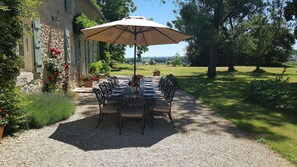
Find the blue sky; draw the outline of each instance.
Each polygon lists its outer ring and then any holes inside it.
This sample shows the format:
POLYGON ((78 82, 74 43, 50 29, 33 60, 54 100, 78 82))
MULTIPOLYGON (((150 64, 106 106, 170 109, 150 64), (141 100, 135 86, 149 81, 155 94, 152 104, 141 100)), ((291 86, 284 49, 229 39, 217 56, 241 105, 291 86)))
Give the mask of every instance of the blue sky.
MULTIPOLYGON (((172 20, 175 20, 175 16, 172 9, 176 9, 174 5, 171 1, 170 3, 169 1, 165 4, 161 3, 160 0, 133 0, 135 4, 137 7, 137 11, 133 13, 129 14, 132 16, 143 16, 147 18, 153 18, 155 22, 165 25, 172 20)), ((187 44, 186 42, 181 42, 178 44, 159 45, 149 46, 149 51, 143 54, 142 53, 142 57, 161 57, 173 56, 178 52, 182 57, 185 54, 184 49, 187 44)), ((134 53, 134 49, 132 48, 127 47, 126 56, 124 57, 133 57, 134 53)))
MULTIPOLYGON (((133 0, 135 4, 137 7, 137 11, 133 13, 129 14, 132 16, 143 16, 147 18, 153 18, 155 22, 157 22, 165 25, 172 20, 175 20, 175 15, 173 12, 174 9, 177 9, 173 3, 169 1, 168 0, 166 4, 161 3, 160 0, 133 0)), ((178 52, 181 56, 185 56, 185 51, 184 51, 187 44, 186 42, 180 42, 179 44, 157 45, 153 46, 149 46, 149 51, 143 54, 142 53, 142 57, 158 57, 163 56, 161 57, 173 56, 178 52)), ((126 57, 133 57, 134 53, 134 49, 132 48, 127 47, 126 53, 126 57)), ((297 49, 297 41, 293 48, 297 49)))

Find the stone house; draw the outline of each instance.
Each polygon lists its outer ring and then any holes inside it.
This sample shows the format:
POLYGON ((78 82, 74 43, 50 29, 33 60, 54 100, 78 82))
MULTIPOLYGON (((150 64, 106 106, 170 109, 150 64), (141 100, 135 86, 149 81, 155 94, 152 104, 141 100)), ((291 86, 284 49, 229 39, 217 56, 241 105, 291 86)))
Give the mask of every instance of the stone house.
POLYGON ((77 81, 80 75, 87 73, 88 65, 90 62, 99 60, 100 47, 100 43, 93 41, 83 39, 82 35, 73 32, 73 22, 77 14, 82 13, 91 20, 97 22, 104 17, 102 13, 92 1, 93 0, 41 0, 42 4, 37 10, 40 18, 25 20, 30 25, 32 25, 32 29, 28 32, 24 34, 22 42, 19 48, 20 56, 23 56, 24 61, 22 73, 18 78, 17 85, 23 85, 35 79, 42 78, 43 68, 43 58, 49 55, 49 49, 52 47, 61 50, 65 58, 66 63, 70 64, 70 81, 77 81))

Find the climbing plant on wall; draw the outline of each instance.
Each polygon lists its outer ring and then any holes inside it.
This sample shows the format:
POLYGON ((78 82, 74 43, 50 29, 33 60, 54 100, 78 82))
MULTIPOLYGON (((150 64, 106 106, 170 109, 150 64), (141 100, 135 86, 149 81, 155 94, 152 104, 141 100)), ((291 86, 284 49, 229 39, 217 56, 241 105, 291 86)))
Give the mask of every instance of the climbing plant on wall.
POLYGON ((81 29, 87 28, 98 25, 98 23, 94 21, 89 19, 85 14, 81 13, 80 13, 76 15, 73 20, 73 32, 76 34, 82 34, 81 29))

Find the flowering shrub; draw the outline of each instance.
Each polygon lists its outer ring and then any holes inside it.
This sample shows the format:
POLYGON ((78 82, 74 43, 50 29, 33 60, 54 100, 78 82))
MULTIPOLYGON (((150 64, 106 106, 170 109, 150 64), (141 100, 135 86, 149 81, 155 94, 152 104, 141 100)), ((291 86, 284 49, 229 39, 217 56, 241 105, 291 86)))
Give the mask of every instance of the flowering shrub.
POLYGON ((9 118, 9 114, 3 111, 4 110, 0 108, 0 126, 4 126, 8 124, 9 119, 7 118, 9 118))
POLYGON ((68 74, 69 70, 69 64, 65 63, 64 64, 64 59, 61 53, 61 51, 54 48, 51 48, 49 57, 44 60, 45 70, 50 74, 47 76, 48 81, 46 83, 46 91, 51 91, 57 89, 65 88, 65 87, 67 88, 63 90, 66 92, 67 91, 69 76, 68 74))
POLYGON ((94 76, 90 74, 86 74, 88 75, 84 75, 80 76, 80 78, 83 82, 84 81, 94 80, 94 76))

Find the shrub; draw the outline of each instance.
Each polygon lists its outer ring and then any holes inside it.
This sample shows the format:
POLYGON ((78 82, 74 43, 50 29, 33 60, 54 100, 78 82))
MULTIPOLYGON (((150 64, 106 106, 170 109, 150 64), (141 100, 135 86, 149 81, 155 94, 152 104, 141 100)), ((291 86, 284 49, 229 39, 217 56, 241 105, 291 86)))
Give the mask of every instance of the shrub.
POLYGON ((100 75, 100 71, 103 67, 102 62, 100 61, 96 61, 98 62, 94 62, 90 63, 89 68, 89 73, 96 76, 100 75))
POLYGON ((283 81, 277 80, 276 81, 272 80, 255 80, 250 83, 250 84, 249 88, 247 92, 246 99, 251 102, 254 103, 258 104, 262 106, 278 110, 289 112, 296 112, 297 110, 297 85, 283 81))
POLYGON ((111 68, 109 65, 109 63, 103 60, 102 61, 102 68, 100 69, 100 73, 105 74, 105 76, 110 76, 111 68))
POLYGON ((5 133, 7 134, 11 134, 18 131, 22 129, 26 129, 28 127, 26 113, 22 109, 25 104, 26 101, 24 97, 19 91, 16 87, 15 89, 7 91, 2 91, 0 94, 0 107, 3 113, 4 112, 9 116, 8 121, 5 127, 5 133))
POLYGON ((39 94, 31 94, 26 97, 29 99, 30 103, 24 107, 24 110, 28 113, 28 117, 29 125, 32 128, 40 128, 46 125, 49 125, 59 121, 64 120, 68 118, 74 113, 75 109, 75 107, 73 103, 67 98, 63 96, 56 94, 48 94, 43 93, 39 94))

